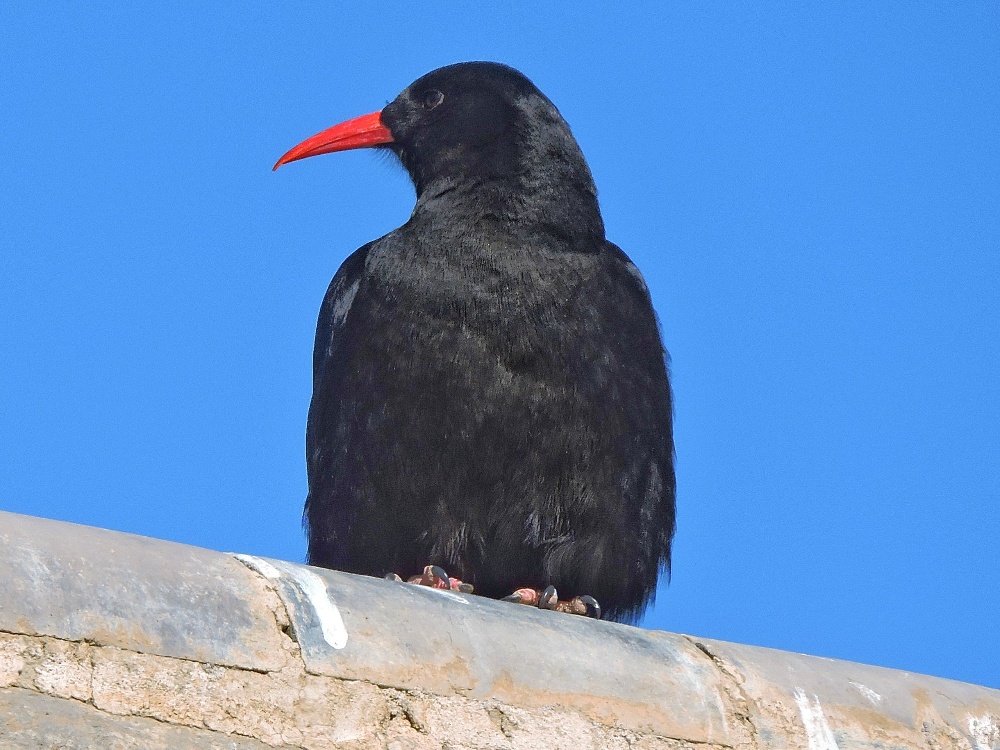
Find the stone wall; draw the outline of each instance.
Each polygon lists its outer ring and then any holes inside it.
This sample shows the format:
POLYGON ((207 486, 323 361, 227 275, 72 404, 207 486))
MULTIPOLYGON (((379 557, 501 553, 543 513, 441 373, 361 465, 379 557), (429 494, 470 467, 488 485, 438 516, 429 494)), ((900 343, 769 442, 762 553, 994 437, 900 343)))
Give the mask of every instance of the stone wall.
POLYGON ((0 748, 214 748, 387 748, 391 749, 610 748, 641 750, 897 750, 1000 750, 1000 691, 887 669, 628 627, 461 595, 246 556, 232 555, 86 527, 0 512, 0 748))

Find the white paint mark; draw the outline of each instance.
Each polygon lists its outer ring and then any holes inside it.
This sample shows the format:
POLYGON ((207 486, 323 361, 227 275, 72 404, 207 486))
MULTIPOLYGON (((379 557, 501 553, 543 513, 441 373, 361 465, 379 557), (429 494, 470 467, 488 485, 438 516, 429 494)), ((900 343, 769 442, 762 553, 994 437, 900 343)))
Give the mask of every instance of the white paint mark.
POLYGON ((329 596, 326 586, 321 578, 304 567, 292 565, 283 566, 284 573, 266 560, 251 555, 233 554, 234 557, 270 580, 279 580, 285 575, 292 578, 299 589, 312 605, 319 621, 324 639, 334 649, 343 649, 348 643, 348 634, 340 612, 329 596))
POLYGON ((969 715, 966 720, 977 750, 997 750, 1000 746, 1000 724, 995 716, 988 714, 979 717, 969 715))
POLYGON ((827 721, 818 697, 814 695, 811 701, 803 690, 796 688, 794 697, 806 730, 809 750, 839 750, 835 737, 827 721))
POLYGON ((465 597, 450 590, 424 586, 420 586, 420 589, 432 592, 468 606, 469 602, 465 597))
POLYGON ((852 681, 849 683, 860 692, 874 705, 879 705, 883 699, 882 695, 862 684, 857 682, 852 681))
POLYGON ((288 566, 287 572, 296 582, 303 593, 313 606, 320 623, 323 636, 329 645, 336 649, 342 649, 347 645, 348 635, 341 614, 329 595, 325 584, 319 576, 303 567, 295 566, 288 566))
POLYGON ((281 573, 275 567, 265 560, 251 555, 234 553, 229 553, 235 558, 270 580, 277 580, 281 577, 281 573))

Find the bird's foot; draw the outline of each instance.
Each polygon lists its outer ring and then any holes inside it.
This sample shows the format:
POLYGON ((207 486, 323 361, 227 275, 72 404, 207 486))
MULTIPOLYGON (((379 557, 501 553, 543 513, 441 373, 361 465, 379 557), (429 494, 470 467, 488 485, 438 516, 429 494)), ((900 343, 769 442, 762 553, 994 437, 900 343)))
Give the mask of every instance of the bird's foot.
POLYGON ((591 596, 587 595, 575 597, 569 600, 559 600, 557 591, 554 586, 550 585, 541 591, 530 588, 522 588, 517 590, 511 595, 504 597, 504 601, 514 602, 567 613, 586 616, 596 619, 601 619, 601 608, 598 602, 591 596))
MULTIPOLYGON (((458 591, 462 593, 473 593, 474 588, 472 584, 463 581, 457 578, 451 577, 440 566, 427 565, 420 575, 412 576, 407 580, 408 583, 440 589, 458 591)), ((401 577, 393 573, 386 576, 388 580, 402 581, 401 577)))

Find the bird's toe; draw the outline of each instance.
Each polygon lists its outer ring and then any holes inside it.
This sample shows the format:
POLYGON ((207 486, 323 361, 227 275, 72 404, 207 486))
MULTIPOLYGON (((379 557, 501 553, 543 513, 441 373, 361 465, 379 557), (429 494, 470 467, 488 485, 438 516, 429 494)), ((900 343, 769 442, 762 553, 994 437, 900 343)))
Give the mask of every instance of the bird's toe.
POLYGON ((541 593, 537 605, 539 608, 546 609, 557 609, 559 604, 557 588, 550 584, 541 593))
MULTIPOLYGON (((450 577, 442 567, 435 565, 426 565, 420 575, 412 576, 406 581, 413 584, 448 590, 458 591, 462 593, 473 593, 474 586, 455 577, 450 577)), ((397 575, 396 580, 401 580, 397 575)))
POLYGON ((503 601, 513 602, 566 613, 590 617, 594 619, 601 619, 602 613, 602 608, 596 599, 589 595, 578 596, 568 600, 559 600, 557 590, 552 584, 541 591, 530 588, 522 588, 503 598, 503 601))
POLYGON ((432 565, 425 568, 424 575, 430 578, 430 585, 435 588, 450 589, 450 579, 446 571, 441 566, 432 565))
POLYGON ((536 606, 540 599, 540 591, 530 588, 522 588, 515 591, 502 599, 505 601, 529 605, 530 606, 536 606))
POLYGON ((585 595, 576 597, 568 602, 571 608, 571 613, 586 616, 596 619, 601 619, 602 611, 600 604, 595 598, 589 595, 585 595))

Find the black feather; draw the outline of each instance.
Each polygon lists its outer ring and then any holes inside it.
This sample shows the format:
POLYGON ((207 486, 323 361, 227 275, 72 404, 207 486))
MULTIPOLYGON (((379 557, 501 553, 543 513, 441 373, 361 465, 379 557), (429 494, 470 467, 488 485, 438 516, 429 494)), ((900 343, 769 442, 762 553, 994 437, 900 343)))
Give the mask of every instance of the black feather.
POLYGON ((606 240, 592 177, 577 143, 556 108, 521 73, 494 63, 467 63, 439 69, 416 81, 383 110, 382 119, 417 190, 417 204, 407 224, 351 254, 337 273, 322 305, 315 344, 314 389, 307 434, 309 563, 370 575, 418 573, 426 564, 439 564, 486 596, 503 597, 518 587, 556 585, 561 598, 591 594, 613 620, 634 620, 652 599, 660 570, 668 568, 674 527, 674 482, 670 392, 665 358, 650 298, 639 271, 619 248, 606 240), (429 111, 422 103, 436 91, 444 97, 429 111))

